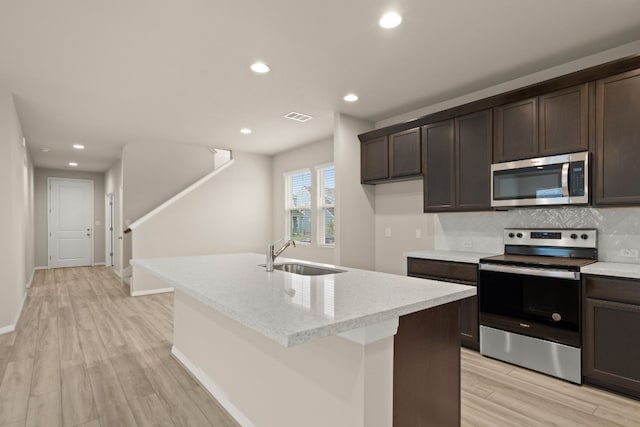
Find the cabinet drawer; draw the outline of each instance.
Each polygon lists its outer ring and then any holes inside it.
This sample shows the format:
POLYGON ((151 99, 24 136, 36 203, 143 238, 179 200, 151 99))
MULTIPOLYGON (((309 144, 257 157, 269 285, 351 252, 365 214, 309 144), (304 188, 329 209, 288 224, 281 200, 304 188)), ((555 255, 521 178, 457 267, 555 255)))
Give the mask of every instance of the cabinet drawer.
POLYGON ((602 276, 598 276, 584 275, 585 289, 585 297, 590 298, 626 303, 635 304, 640 304, 640 280, 617 278, 602 276))
POLYGON ((415 258, 408 258, 408 275, 412 276, 436 278, 440 278, 444 280, 450 280, 463 282, 467 284, 475 284, 477 281, 477 265, 465 263, 446 261, 431 260, 415 258))

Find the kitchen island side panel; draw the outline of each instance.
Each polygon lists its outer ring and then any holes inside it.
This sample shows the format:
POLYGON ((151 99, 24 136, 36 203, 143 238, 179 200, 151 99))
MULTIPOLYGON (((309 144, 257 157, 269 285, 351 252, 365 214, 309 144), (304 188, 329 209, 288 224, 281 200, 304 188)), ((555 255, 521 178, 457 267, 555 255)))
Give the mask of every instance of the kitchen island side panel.
POLYGON ((174 354, 238 421, 242 426, 277 427, 299 426, 316 427, 388 427, 392 426, 393 382, 393 337, 388 337, 364 346, 337 336, 325 337, 293 347, 285 347, 244 326, 191 297, 177 290, 175 303, 174 354))
POLYGON ((460 300, 440 306, 406 315, 400 317, 398 331, 394 338, 394 364, 393 427, 459 427, 461 422, 460 389, 460 360, 459 315, 460 300))

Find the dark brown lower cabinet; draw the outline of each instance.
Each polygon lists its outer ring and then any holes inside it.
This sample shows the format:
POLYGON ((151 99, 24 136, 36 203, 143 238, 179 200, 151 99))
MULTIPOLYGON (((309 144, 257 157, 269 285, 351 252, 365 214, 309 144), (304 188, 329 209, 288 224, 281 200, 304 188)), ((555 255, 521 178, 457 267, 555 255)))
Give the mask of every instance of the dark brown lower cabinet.
POLYGON ((583 358, 583 373, 585 382, 640 398, 640 280, 624 279, 600 276, 586 276, 585 284, 583 358))
MULTIPOLYGON (((477 286, 477 264, 414 258, 408 258, 407 272, 409 276, 437 280, 447 281, 472 286, 477 286)), ((478 298, 474 296, 461 301, 460 306, 459 321, 460 341, 461 345, 475 350, 479 350, 478 298)))

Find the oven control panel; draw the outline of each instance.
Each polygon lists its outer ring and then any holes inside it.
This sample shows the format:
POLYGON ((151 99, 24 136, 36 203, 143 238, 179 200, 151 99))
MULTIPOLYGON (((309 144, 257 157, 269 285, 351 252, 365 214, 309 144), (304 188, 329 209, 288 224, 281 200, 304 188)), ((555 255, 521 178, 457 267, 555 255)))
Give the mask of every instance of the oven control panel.
POLYGON ((597 229, 542 229, 510 228, 504 230, 503 240, 505 245, 539 246, 562 247, 597 248, 597 229))

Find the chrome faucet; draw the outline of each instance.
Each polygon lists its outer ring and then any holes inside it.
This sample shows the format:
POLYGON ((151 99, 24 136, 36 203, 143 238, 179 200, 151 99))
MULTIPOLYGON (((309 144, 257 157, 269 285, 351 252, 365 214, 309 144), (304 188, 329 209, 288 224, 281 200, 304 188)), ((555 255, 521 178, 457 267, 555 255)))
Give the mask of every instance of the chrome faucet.
POLYGON ((268 245, 267 249, 266 258, 266 271, 270 272, 274 270, 274 267, 273 267, 275 259, 280 255, 291 245, 296 246, 295 242, 293 240, 289 240, 279 249, 275 252, 275 244, 276 244, 284 239, 281 239, 276 242, 268 245))

